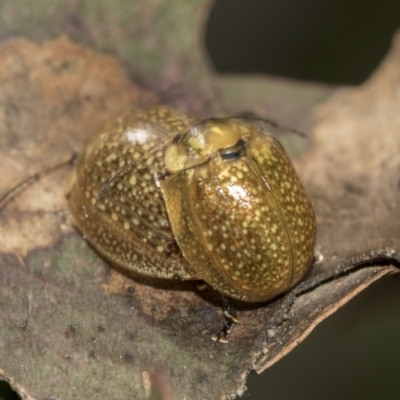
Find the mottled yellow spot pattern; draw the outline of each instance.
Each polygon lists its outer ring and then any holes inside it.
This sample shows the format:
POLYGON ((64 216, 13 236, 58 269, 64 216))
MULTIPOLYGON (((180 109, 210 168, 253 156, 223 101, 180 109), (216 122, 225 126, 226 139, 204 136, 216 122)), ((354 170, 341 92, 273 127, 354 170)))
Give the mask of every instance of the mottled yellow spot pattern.
POLYGON ((69 206, 76 226, 98 251, 114 263, 142 274, 164 278, 203 279, 218 291, 230 297, 251 302, 270 299, 294 286, 304 275, 312 259, 316 233, 315 216, 309 199, 291 162, 279 142, 266 131, 247 122, 234 119, 212 118, 196 124, 186 116, 164 107, 155 107, 118 122, 95 135, 77 161, 74 173, 76 178, 69 195, 69 206))
POLYGON ((165 151, 149 153, 152 149, 161 147, 177 134, 187 129, 194 123, 187 117, 163 107, 157 107, 126 119, 120 119, 116 125, 106 128, 93 137, 79 158, 75 168, 77 179, 69 195, 69 205, 75 224, 78 228, 97 250, 115 263, 143 274, 165 278, 179 277, 186 280, 192 277, 187 271, 190 267, 184 258, 171 257, 164 250, 166 244, 174 241, 174 235, 170 227, 164 201, 157 183, 157 175, 165 173, 163 156, 165 151), (148 157, 154 158, 150 165, 145 162, 148 157), (97 207, 92 208, 97 201, 97 207), (117 178, 110 182, 118 174, 117 178))
MULTIPOLYGON (((291 162, 279 142, 267 132, 254 127, 250 134, 244 130, 242 150, 232 156, 225 158, 219 155, 221 149, 216 147, 213 155, 211 142, 207 144, 208 160, 176 174, 161 184, 172 226, 178 245, 199 276, 225 295, 245 301, 260 301, 272 298, 294 286, 304 275, 312 259, 316 235, 315 216, 309 199, 291 162)), ((201 142, 201 131, 192 132, 196 137, 197 143, 201 142)), ((229 135, 232 122, 228 121, 226 134, 229 135)), ((225 146, 220 154, 230 154, 225 146)), ((185 138, 185 143, 190 143, 190 138, 185 138)), ((223 119, 218 126, 223 127, 223 119)), ((240 149, 240 143, 234 150, 240 149)))

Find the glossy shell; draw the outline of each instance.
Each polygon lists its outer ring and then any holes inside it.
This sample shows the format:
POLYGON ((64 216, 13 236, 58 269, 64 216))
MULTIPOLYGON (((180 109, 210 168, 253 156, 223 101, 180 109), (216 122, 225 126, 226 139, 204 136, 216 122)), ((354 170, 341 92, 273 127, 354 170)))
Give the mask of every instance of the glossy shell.
POLYGON ((226 118, 204 120, 197 124, 186 116, 160 106, 138 114, 98 133, 89 143, 76 164, 70 181, 69 204, 75 225, 98 251, 114 263, 143 274, 162 278, 201 279, 226 296, 244 301, 255 302, 270 299, 290 289, 303 277, 311 262, 316 236, 315 216, 309 199, 290 160, 279 142, 265 130, 242 119, 226 118))

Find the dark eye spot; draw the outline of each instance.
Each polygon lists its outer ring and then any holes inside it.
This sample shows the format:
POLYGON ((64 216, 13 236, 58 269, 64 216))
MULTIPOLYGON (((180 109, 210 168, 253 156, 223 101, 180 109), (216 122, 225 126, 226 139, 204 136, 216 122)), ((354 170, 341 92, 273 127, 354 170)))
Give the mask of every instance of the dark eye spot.
POLYGON ((243 156, 244 154, 245 146, 245 142, 241 139, 233 146, 228 148, 220 149, 219 151, 220 155, 223 160, 228 160, 237 159, 243 156))

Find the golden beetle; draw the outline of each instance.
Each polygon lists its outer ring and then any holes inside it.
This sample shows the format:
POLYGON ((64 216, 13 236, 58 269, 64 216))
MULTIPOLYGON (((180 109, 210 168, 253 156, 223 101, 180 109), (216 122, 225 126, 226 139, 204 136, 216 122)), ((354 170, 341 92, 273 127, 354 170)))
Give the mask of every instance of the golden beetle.
POLYGON ((69 205, 75 225, 98 251, 114 263, 142 274, 160 278, 190 280, 203 280, 223 295, 246 302, 258 302, 270 299, 290 289, 303 277, 311 262, 316 236, 316 222, 311 202, 290 160, 280 143, 262 127, 243 118, 212 118, 197 123, 188 117, 164 107, 157 107, 118 121, 114 126, 99 132, 94 136, 78 159, 72 175, 69 197, 69 205))

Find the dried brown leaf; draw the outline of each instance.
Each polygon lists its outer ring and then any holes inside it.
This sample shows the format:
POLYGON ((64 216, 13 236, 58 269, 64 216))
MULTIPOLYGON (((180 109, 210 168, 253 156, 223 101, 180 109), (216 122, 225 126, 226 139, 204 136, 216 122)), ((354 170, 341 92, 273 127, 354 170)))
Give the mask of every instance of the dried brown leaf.
MULTIPOLYGON (((361 87, 340 90, 314 110, 317 122, 312 132, 311 151, 296 163, 315 205, 319 229, 318 248, 322 261, 313 266, 307 280, 287 295, 267 305, 238 305, 240 322, 232 332, 229 344, 212 346, 210 335, 220 327, 221 313, 218 296, 209 290, 199 292, 193 282, 158 281, 138 276, 127 276, 112 268, 92 250, 72 227, 63 192, 68 168, 49 174, 12 199, 0 214, 0 374, 25 398, 85 398, 142 399, 151 388, 165 397, 194 399, 232 397, 243 391, 245 378, 250 369, 263 370, 288 352, 306 336, 315 325, 376 279, 395 270, 391 264, 399 264, 399 215, 400 117, 397 112, 400 100, 400 45, 397 40, 390 55, 372 79, 361 87)), ((39 45, 23 40, 7 41, 0 46, 0 155, 4 172, 0 178, 0 194, 25 177, 63 159, 82 145, 98 127, 137 108, 157 103, 156 97, 132 84, 120 66, 113 58, 73 44, 65 39, 56 39, 39 45)), ((310 85, 287 84, 287 96, 293 107, 289 110, 278 95, 286 85, 260 78, 250 83, 228 78, 219 82, 227 108, 232 112, 252 109, 264 115, 276 115, 287 124, 292 121, 299 126, 312 126, 312 108, 332 91, 310 85), (275 88, 274 96, 267 94, 270 88, 275 88)))

